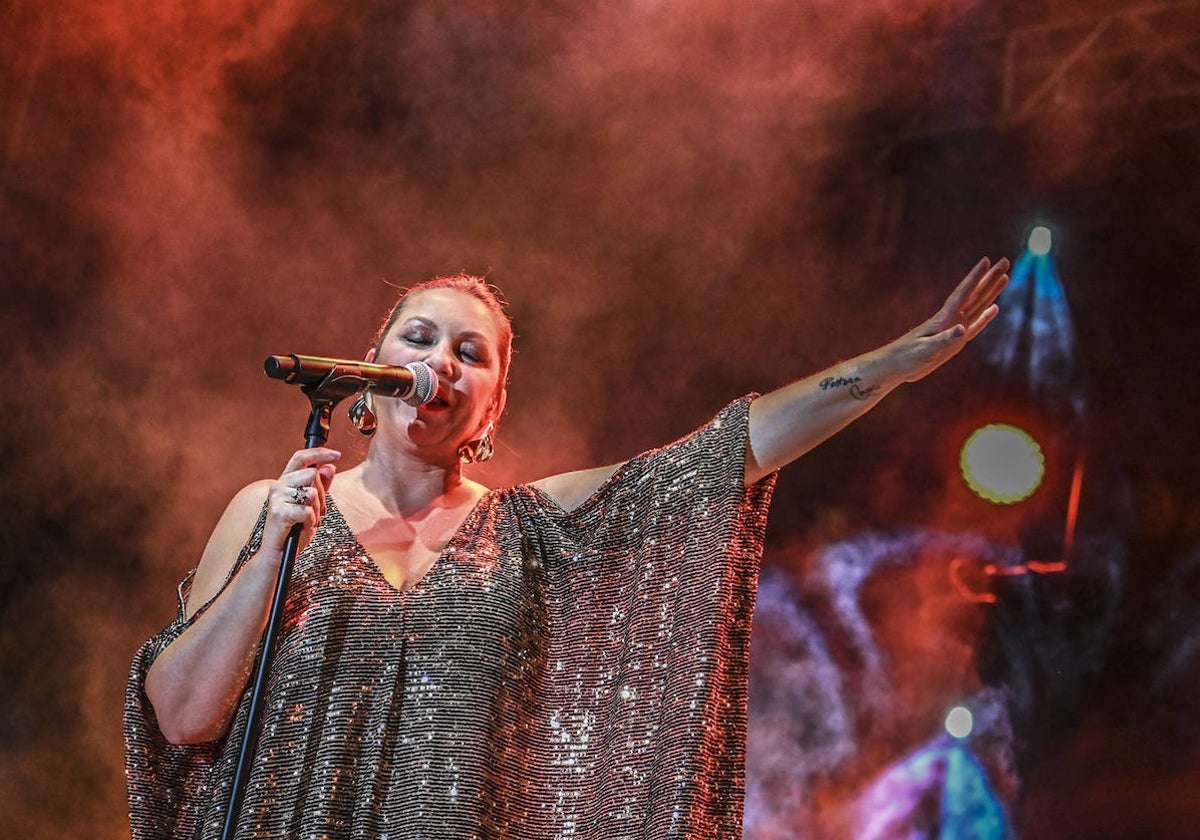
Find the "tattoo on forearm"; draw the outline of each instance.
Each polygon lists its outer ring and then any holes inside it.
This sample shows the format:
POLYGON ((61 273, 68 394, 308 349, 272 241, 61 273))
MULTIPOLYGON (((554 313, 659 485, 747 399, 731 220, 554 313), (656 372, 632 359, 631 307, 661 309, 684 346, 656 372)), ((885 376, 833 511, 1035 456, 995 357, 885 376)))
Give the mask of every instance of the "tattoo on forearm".
POLYGON ((852 398, 862 401, 869 399, 873 394, 880 390, 880 385, 865 387, 860 385, 862 377, 854 377, 827 377, 821 380, 818 384, 821 390, 828 390, 848 387, 852 398))

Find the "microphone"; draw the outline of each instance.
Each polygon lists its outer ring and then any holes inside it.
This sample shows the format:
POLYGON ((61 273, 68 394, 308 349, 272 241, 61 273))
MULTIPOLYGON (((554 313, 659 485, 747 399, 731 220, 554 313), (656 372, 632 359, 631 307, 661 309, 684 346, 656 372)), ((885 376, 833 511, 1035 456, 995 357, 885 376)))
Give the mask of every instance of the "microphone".
POLYGON ((396 397, 412 406, 422 406, 433 400, 437 393, 437 376, 427 363, 419 361, 399 367, 357 361, 290 354, 271 356, 265 360, 264 367, 267 376, 316 392, 325 397, 337 399, 368 390, 379 396, 396 397))

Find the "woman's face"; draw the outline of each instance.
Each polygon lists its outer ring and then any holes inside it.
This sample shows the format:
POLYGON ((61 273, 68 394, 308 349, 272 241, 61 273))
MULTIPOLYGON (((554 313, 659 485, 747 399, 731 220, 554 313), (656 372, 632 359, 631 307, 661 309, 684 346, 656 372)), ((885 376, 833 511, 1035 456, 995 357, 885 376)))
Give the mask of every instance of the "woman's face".
POLYGON ((493 316, 484 303, 466 292, 447 288, 434 288, 412 294, 380 344, 379 352, 369 351, 367 360, 398 367, 417 360, 429 364, 439 379, 438 396, 428 404, 415 409, 398 400, 376 399, 376 410, 382 423, 406 429, 408 438, 419 447, 444 448, 447 459, 464 442, 478 438, 489 422, 494 422, 502 412, 506 395, 500 381, 500 332, 493 316))

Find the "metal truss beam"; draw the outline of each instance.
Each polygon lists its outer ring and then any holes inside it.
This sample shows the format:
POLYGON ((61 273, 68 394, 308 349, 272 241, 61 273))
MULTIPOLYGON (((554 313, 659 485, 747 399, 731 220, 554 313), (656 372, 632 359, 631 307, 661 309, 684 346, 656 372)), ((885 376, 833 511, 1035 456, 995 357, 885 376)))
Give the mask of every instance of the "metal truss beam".
POLYGON ((897 146, 918 139, 978 129, 1015 127, 1062 112, 1098 115, 1108 112, 1116 118, 1136 119, 1141 131, 1170 131, 1200 127, 1200 0, 1168 0, 1164 2, 1136 2, 1121 10, 1021 26, 1004 32, 987 33, 951 42, 946 40, 913 45, 912 60, 940 83, 917 102, 902 102, 905 114, 897 120, 881 120, 892 126, 873 139, 880 159, 886 158, 897 146))

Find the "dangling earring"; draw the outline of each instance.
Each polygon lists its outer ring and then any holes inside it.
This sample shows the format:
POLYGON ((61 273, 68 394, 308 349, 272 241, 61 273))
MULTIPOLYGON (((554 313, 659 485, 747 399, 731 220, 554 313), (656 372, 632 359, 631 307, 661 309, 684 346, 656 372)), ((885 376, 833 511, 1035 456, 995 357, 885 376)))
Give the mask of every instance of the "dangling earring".
POLYGON ((361 393, 352 403, 348 411, 349 417, 355 428, 366 437, 374 434, 377 424, 377 419, 373 409, 373 399, 370 389, 361 393))
POLYGON ((465 464, 469 464, 487 461, 493 457, 494 453, 493 429, 494 425, 490 422, 479 439, 462 444, 457 451, 459 459, 465 464))

